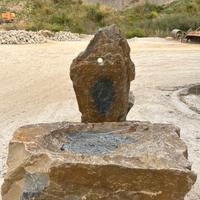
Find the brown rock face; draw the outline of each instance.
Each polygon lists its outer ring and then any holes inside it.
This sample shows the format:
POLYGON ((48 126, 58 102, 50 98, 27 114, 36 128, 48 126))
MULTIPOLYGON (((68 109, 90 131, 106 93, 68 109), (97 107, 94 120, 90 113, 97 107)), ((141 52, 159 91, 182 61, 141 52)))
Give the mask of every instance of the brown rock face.
POLYGON ((73 62, 70 69, 70 77, 71 77, 78 102, 80 112, 82 113, 82 122, 105 122, 103 121, 112 122, 125 121, 127 113, 130 109, 129 96, 130 82, 135 78, 135 68, 133 63, 130 58, 130 48, 126 40, 122 35, 119 29, 114 25, 107 27, 99 30, 89 44, 85 51, 80 54, 73 62))
POLYGON ((63 122, 63 123, 31 125, 18 129, 14 135, 9 147, 8 167, 9 167, 2 189, 2 194, 3 200, 111 200, 183 200, 186 193, 190 190, 196 179, 196 175, 191 172, 191 166, 187 159, 187 150, 186 146, 180 139, 178 135, 179 130, 172 125, 154 124, 146 122, 129 122, 88 124, 63 122))

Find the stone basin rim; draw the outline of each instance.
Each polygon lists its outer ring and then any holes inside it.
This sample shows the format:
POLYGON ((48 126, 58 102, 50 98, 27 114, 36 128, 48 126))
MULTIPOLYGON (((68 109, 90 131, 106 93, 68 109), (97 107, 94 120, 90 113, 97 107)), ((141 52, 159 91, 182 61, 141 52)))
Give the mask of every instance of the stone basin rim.
MULTIPOLYGON (((177 168, 188 169, 191 167, 191 163, 187 161, 187 149, 185 143, 178 139, 179 135, 180 129, 173 125, 169 124, 153 124, 149 122, 129 121, 128 122, 112 123, 108 122, 104 123, 94 123, 86 124, 77 122, 75 123, 70 122, 50 123, 46 123, 33 125, 29 125, 22 127, 16 131, 12 140, 10 144, 12 149, 12 146, 23 144, 23 149, 25 148, 26 152, 38 154, 38 152, 51 155, 56 158, 57 155, 61 159, 70 159, 71 161, 80 159, 84 162, 90 162, 90 159, 94 159, 97 163, 99 158, 104 163, 110 163, 106 162, 106 158, 111 158, 115 159, 114 164, 115 164, 120 160, 126 159, 130 161, 130 159, 138 163, 142 167, 143 165, 143 161, 146 163, 145 156, 142 162, 138 160, 138 156, 142 156, 147 154, 149 150, 145 147, 138 155, 138 148, 140 149, 140 145, 144 138, 148 145, 148 140, 153 142, 155 137, 162 140, 168 137, 179 141, 176 148, 178 148, 178 153, 182 159, 180 161, 181 165, 172 165, 169 163, 171 158, 169 160, 166 156, 166 163, 170 164, 169 166, 177 168), (127 129, 124 134, 116 134, 119 135, 129 136, 136 140, 136 145, 134 142, 130 144, 123 144, 118 148, 110 153, 103 155, 89 155, 77 152, 63 151, 60 150, 61 144, 66 141, 64 137, 59 141, 60 136, 67 129, 74 126, 81 127, 88 127, 89 130, 93 129, 95 125, 97 130, 103 126, 107 127, 107 130, 113 130, 113 126, 115 130, 120 130, 124 128, 131 127, 132 130, 126 134, 127 129), (36 144, 32 145, 31 144, 33 140, 36 144), (152 138, 151 136, 152 134, 156 136, 152 138), (149 135, 149 140, 145 139, 149 135), (129 148, 133 149, 129 152, 129 148), (58 136, 56 140, 56 133, 58 136), (54 140, 54 143, 50 140, 54 140)), ((155 148, 160 148, 160 151, 165 151, 162 146, 162 145, 155 148)), ((151 156, 156 156, 156 152, 152 151, 151 156)), ((157 166, 156 162, 153 166, 152 164, 153 168, 157 166)), ((171 153, 173 154, 174 150, 170 149, 171 153)), ((128 165, 132 166, 131 161, 128 165)), ((73 133, 75 131, 72 129, 73 133)), ((102 132, 102 129, 99 130, 102 132)))
POLYGON ((71 124, 67 127, 51 131, 46 135, 45 135, 43 140, 43 144, 48 150, 53 151, 57 148, 63 152, 66 150, 71 151, 78 154, 89 155, 106 155, 110 153, 116 149, 120 147, 121 144, 130 144, 135 142, 133 138, 130 137, 126 134, 130 133, 135 132, 137 128, 137 124, 117 124, 113 125, 113 123, 106 123, 112 125, 111 127, 104 127, 105 123, 100 124, 98 123, 84 124, 80 123, 75 125, 71 124))

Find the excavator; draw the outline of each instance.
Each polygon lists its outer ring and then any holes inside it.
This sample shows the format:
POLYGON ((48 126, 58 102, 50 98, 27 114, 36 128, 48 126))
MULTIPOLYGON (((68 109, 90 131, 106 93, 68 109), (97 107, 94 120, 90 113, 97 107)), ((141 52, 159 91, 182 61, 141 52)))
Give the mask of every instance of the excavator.
POLYGON ((0 13, 0 24, 3 23, 12 23, 15 19, 16 16, 15 13, 9 12, 2 12, 4 13, 0 13))

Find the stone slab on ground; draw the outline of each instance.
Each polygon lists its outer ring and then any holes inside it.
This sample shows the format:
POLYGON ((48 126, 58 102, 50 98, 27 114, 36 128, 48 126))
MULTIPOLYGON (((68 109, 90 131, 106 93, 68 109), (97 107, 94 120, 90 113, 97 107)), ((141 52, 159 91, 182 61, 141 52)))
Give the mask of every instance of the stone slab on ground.
POLYGON ((173 125, 161 124, 154 124, 147 122, 93 123, 89 124, 61 122, 62 123, 41 124, 31 125, 20 128, 15 132, 14 136, 9 145, 8 167, 8 171, 2 187, 2 194, 3 200, 27 200, 31 199, 38 200, 42 200, 46 199, 51 200, 67 200, 71 199, 76 200, 130 200, 183 200, 185 195, 189 191, 196 180, 196 176, 191 170, 191 165, 187 158, 187 148, 183 141, 179 138, 180 130, 173 125))

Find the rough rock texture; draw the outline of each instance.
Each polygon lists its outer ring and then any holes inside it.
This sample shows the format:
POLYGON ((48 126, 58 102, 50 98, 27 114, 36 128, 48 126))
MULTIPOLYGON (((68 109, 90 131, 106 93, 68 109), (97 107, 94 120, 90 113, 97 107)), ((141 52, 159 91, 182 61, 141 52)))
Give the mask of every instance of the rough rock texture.
POLYGON ((187 146, 179 139, 179 130, 172 125, 154 124, 146 122, 128 122, 87 124, 62 122, 64 123, 44 124, 32 125, 23 127, 17 130, 9 146, 8 166, 9 168, 2 189, 2 194, 3 200, 68 200, 143 200, 183 200, 186 193, 190 190, 196 179, 196 175, 191 172, 191 166, 187 159, 187 146))
POLYGON ((130 58, 130 48, 126 40, 122 35, 119 29, 114 25, 99 30, 89 44, 85 51, 80 54, 76 59, 74 59, 70 69, 70 76, 72 80, 79 106, 79 109, 82 114, 82 122, 98 122, 111 121, 115 122, 120 121, 125 121, 127 113, 130 109, 129 96, 130 82, 135 78, 135 68, 133 63, 130 58))

